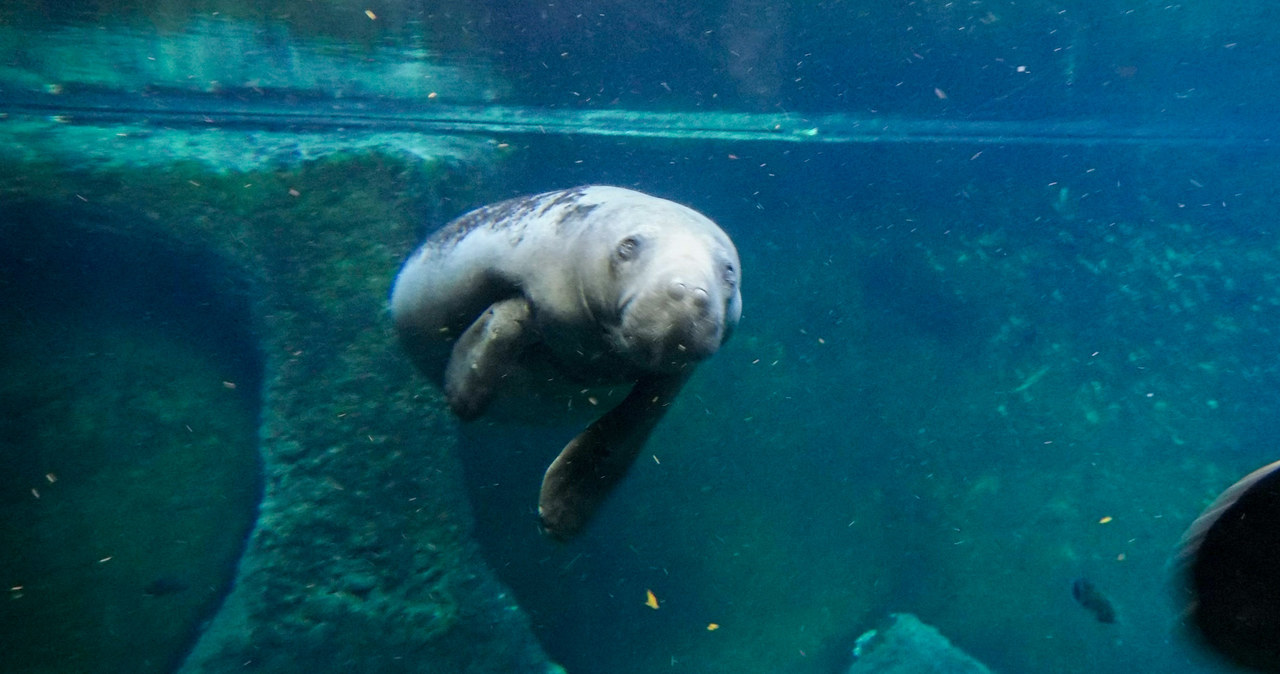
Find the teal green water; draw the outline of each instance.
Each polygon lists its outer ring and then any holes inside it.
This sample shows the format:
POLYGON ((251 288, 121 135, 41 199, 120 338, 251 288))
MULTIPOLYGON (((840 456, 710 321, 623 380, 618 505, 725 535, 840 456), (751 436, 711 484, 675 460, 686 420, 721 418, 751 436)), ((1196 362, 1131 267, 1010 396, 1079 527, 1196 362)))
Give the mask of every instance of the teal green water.
POLYGON ((160 244, 86 233, 70 213, 38 222, 8 206, 0 232, 0 283, 5 293, 0 315, 0 459, 5 467, 0 484, 0 571, 5 591, 0 628, 6 639, 0 668, 12 672, 171 671, 180 663, 228 589, 261 495, 261 472, 256 440, 261 359, 248 335, 246 299, 211 281, 201 258, 177 255, 160 244))
POLYGON ((1272 157, 1227 152, 1187 159, 1174 153, 1107 149, 1078 152, 956 146, 836 152, 689 144, 655 150, 630 147, 621 163, 603 141, 576 155, 585 163, 566 183, 590 173, 643 175, 654 192, 697 205, 728 229, 743 255, 745 317, 733 341, 697 375, 589 536, 562 549, 547 549, 526 524, 541 465, 566 436, 508 437, 499 428, 478 432, 468 459, 489 557, 530 609, 552 652, 573 671, 657 671, 677 661, 696 671, 835 672, 856 635, 890 612, 913 611, 997 671, 1212 671, 1178 632, 1169 565, 1184 527, 1218 491, 1274 455, 1275 372, 1270 352, 1277 295, 1273 236, 1255 180, 1275 170, 1272 157), (1116 607, 1117 622, 1104 625, 1071 598, 1073 580, 1089 578, 1116 607), (1253 170, 1239 175, 1220 168, 1248 159, 1253 170), (643 606, 648 588, 664 602, 657 612, 643 606))
MULTIPOLYGON (((301 251, 278 267, 311 260, 286 233, 332 216, 329 204, 394 203, 398 194, 335 198, 350 186, 304 169, 320 162, 395 173, 405 157, 439 159, 465 177, 405 207, 424 233, 475 204, 588 182, 624 185, 687 204, 714 218, 734 239, 742 256, 744 315, 734 339, 695 376, 627 479, 583 537, 561 546, 538 535, 532 515, 542 470, 575 429, 472 425, 461 429, 461 462, 484 558, 521 604, 548 655, 571 672, 844 672, 856 637, 894 612, 912 612, 997 672, 1225 672, 1180 633, 1170 564, 1183 529, 1220 490, 1276 456, 1280 256, 1273 206, 1280 160, 1271 140, 1274 22, 1262 2, 1223 8, 1105 2, 1078 9, 1053 3, 823 3, 801 7, 760 1, 530 4, 489 3, 124 5, 17 3, 0 10, 0 146, 7 165, 0 193, 29 202, 83 201, 82 209, 241 218, 242 190, 270 185, 283 251, 301 251), (1115 623, 1102 623, 1071 596, 1084 577, 1115 607, 1115 623), (168 185, 168 204, 121 204, 144 179, 168 185), (74 186, 87 174, 98 193, 81 196, 74 186)), ((225 392, 209 354, 233 338, 206 325, 176 332, 75 317, 133 355, 97 376, 136 382, 140 420, 108 413, 119 396, 55 389, 29 406, 38 413, 98 400, 76 423, 118 423, 152 437, 171 415, 222 410, 202 398, 225 392)), ((43 366, 40 348, 98 352, 54 324, 28 322, 4 368, 6 446, 51 451, 60 417, 41 418, 25 436, 16 401, 91 366, 73 358, 43 366)), ((29 485, 50 470, 18 450, 5 497, 9 538, 26 542, 29 485)), ((252 444, 253 401, 210 416, 209 447, 252 444)), ((118 603, 172 601, 137 590, 176 576, 168 559, 105 586, 118 603)), ((101 596, 68 583, 58 604, 81 634, 111 624, 88 610, 101 596)), ((176 298, 166 284, 138 277, 122 294, 84 302, 102 310, 176 298)), ((223 542, 208 597, 192 597, 188 619, 221 598, 243 531, 223 542)), ((145 514, 96 528, 136 543, 169 531, 145 514)), ((333 293, 366 293, 396 272, 390 269, 333 269, 351 284, 333 293)), ((161 672, 199 623, 173 630, 160 615, 168 656, 142 655, 161 672)), ((16 287, 24 311, 60 302, 26 277, 16 287)), ((252 507, 256 484, 235 482, 227 488, 252 507)), ((347 317, 368 331, 385 330, 384 316, 347 317)), ((20 621, 18 590, 10 590, 6 625, 20 621)), ((125 470, 70 453, 96 471, 125 470)), ((92 646, 58 641, 82 657, 92 646)))

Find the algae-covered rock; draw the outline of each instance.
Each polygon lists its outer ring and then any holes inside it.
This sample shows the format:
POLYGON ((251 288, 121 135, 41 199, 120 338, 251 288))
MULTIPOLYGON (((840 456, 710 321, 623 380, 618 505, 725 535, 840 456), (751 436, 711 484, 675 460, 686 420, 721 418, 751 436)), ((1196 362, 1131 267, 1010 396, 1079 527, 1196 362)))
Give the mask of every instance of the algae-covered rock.
POLYGON ((956 647, 935 628, 920 621, 916 616, 906 613, 891 614, 886 625, 866 632, 857 639, 853 652, 855 659, 846 674, 991 674, 988 668, 956 647))
MULTIPOLYGON (((181 132, 153 129, 134 137, 110 127, 31 122, 50 133, 31 133, 23 124, 5 127, 13 143, 0 143, 0 188, 7 194, 0 218, 12 222, 15 214, 57 230, 49 238, 59 242, 85 234, 138 241, 161 240, 193 259, 225 260, 226 273, 210 283, 247 292, 245 330, 254 337, 262 361, 257 446, 261 459, 262 498, 229 594, 208 624, 177 615, 162 629, 202 629, 181 671, 205 674, 227 671, 313 672, 554 672, 529 628, 527 618, 484 564, 471 537, 472 516, 454 454, 455 428, 437 395, 401 356, 384 305, 393 274, 426 228, 489 196, 474 193, 485 178, 488 142, 473 141, 409 147, 387 139, 279 135, 268 160, 255 151, 254 133, 222 135, 217 145, 224 151, 212 162, 184 144, 181 132), (115 137, 116 150, 108 160, 77 138, 115 137)), ((176 573, 166 567, 134 583, 133 593, 155 604, 196 596, 195 588, 174 592, 177 582, 150 583, 176 573)), ((102 625, 141 662, 152 657, 153 635, 127 624, 102 625)), ((144 281, 171 292, 171 276, 139 273, 144 281)), ((143 271, 163 249, 135 261, 143 271)))

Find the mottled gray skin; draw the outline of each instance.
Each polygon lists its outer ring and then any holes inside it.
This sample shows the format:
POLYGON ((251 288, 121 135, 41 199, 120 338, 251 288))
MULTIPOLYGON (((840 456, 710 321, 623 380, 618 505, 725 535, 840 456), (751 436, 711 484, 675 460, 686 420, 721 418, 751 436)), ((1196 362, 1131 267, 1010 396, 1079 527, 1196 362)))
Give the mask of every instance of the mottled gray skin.
POLYGON ((466 214, 431 236, 403 266, 392 291, 391 308, 403 346, 422 371, 442 385, 453 411, 465 421, 483 414, 498 395, 532 396, 544 387, 633 385, 629 394, 568 444, 546 472, 538 507, 544 531, 562 539, 576 534, 635 459, 648 436, 698 363, 715 353, 731 333, 741 314, 740 265, 735 247, 726 234, 705 216, 679 204, 618 187, 587 186, 504 201, 466 214))

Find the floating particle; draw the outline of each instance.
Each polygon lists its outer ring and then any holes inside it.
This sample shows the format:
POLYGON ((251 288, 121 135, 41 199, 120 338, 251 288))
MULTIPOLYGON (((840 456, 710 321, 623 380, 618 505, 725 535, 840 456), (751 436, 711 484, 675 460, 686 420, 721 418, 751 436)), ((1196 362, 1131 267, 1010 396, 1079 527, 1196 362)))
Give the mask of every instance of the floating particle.
POLYGON ((1114 519, 1110 516, 1104 516, 1097 522, 1100 524, 1105 524, 1110 522, 1114 519))
POLYGON ((364 13, 371 20, 376 20, 377 18, 376 14, 372 10, 366 9, 364 13))
POLYGON ((656 610, 660 607, 657 599, 654 593, 650 590, 646 588, 646 598, 645 605, 650 608, 656 610))
POLYGON ((706 629, 709 631, 714 631, 719 629, 719 624, 712 622, 707 625, 706 629))

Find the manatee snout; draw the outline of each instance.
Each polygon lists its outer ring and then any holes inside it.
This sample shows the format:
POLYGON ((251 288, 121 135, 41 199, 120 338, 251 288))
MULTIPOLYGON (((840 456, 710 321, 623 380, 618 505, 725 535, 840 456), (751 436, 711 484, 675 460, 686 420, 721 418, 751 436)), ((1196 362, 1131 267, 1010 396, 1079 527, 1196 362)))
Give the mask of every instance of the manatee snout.
POLYGON ((706 283, 674 278, 629 305, 623 318, 622 337, 627 346, 623 349, 641 366, 652 371, 676 371, 710 357, 717 351, 724 338, 726 308, 720 292, 706 283))
POLYGON ((704 315, 711 309, 711 297, 706 287, 677 279, 672 281, 668 287, 668 295, 673 301, 685 304, 694 312, 704 315))
POLYGON ((671 326, 667 339, 666 349, 685 362, 702 360, 710 357, 717 351, 724 340, 725 332, 724 306, 722 301, 717 301, 707 290, 700 288, 683 289, 684 296, 681 301, 685 310, 671 326))
POLYGON ((673 340, 674 347, 686 352, 699 359, 711 356, 718 348, 723 339, 722 330, 724 322, 724 301, 718 301, 706 284, 699 285, 675 279, 668 288, 668 295, 680 306, 674 313, 674 320, 670 328, 669 340, 673 340))

